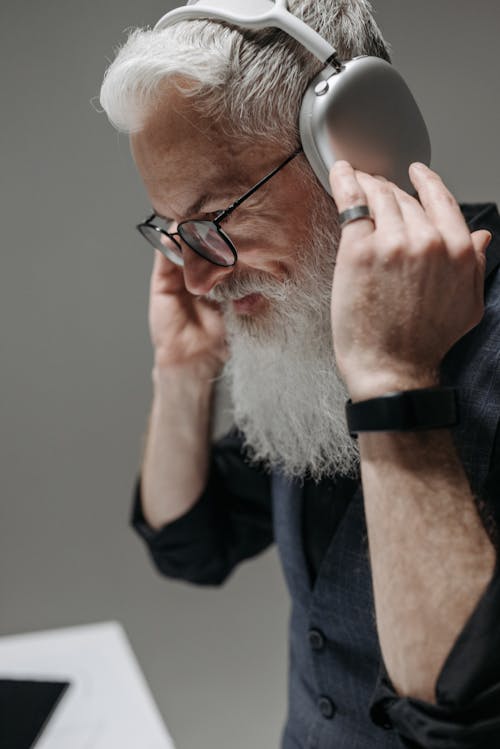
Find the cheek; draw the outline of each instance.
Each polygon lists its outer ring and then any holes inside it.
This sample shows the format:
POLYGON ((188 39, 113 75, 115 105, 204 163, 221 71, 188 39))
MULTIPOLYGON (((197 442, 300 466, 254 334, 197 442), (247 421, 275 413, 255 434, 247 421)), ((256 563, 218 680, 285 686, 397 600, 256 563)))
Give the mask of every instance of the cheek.
POLYGON ((272 276, 278 280, 284 280, 293 276, 297 261, 296 256, 300 254, 299 250, 300 246, 295 242, 284 243, 279 245, 267 241, 264 236, 259 243, 257 236, 252 243, 243 243, 238 250, 238 265, 241 269, 252 270, 266 273, 272 276))
POLYGON ((298 221, 291 214, 288 218, 283 214, 278 217, 270 218, 248 219, 237 223, 233 228, 228 224, 226 230, 236 247, 238 254, 238 262, 246 266, 280 275, 289 275, 295 266, 297 257, 307 238, 305 223, 298 221))

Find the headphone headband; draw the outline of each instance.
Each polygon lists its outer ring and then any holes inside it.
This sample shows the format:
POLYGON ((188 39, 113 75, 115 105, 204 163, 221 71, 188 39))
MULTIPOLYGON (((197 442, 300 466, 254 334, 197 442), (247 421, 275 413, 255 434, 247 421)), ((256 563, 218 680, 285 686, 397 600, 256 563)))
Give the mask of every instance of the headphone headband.
POLYGON ((188 0, 188 4, 167 13, 155 24, 155 30, 160 30, 180 21, 198 19, 214 20, 226 22, 240 27, 252 29, 279 28, 297 41, 324 64, 331 58, 336 56, 336 51, 328 42, 309 26, 290 12, 287 6, 287 0, 251 0, 252 12, 248 10, 248 0, 210 0, 206 2, 194 0, 188 0))
POLYGON ((323 68, 308 85, 300 103, 299 126, 301 144, 305 155, 314 172, 327 192, 331 193, 329 173, 335 161, 342 159, 349 161, 355 168, 373 174, 380 174, 413 195, 414 189, 408 177, 408 166, 412 161, 430 162, 430 142, 426 126, 415 99, 400 74, 387 62, 375 56, 360 56, 348 61, 339 61, 333 47, 314 30, 288 10, 287 0, 188 0, 187 5, 167 13, 156 24, 155 29, 162 29, 183 20, 202 19, 221 21, 240 27, 252 29, 278 28, 296 40, 323 64, 323 68))

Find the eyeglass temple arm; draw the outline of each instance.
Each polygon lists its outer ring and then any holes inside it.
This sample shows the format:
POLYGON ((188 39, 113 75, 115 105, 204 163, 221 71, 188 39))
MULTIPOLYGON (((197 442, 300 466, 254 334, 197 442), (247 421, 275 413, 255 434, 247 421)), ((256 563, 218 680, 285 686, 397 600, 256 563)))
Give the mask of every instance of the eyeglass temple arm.
POLYGON ((293 159, 302 152, 302 148, 298 148, 294 153, 289 156, 286 160, 264 177, 254 186, 222 212, 214 218, 214 223, 218 223, 226 218, 240 205, 251 196, 262 186, 289 163, 293 159))

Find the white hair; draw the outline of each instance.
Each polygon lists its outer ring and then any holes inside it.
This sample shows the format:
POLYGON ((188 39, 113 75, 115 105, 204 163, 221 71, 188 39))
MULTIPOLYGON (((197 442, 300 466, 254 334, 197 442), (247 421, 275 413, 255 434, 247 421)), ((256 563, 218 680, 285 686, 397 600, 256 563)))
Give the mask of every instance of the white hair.
MULTIPOLYGON (((347 391, 335 367, 330 318, 331 281, 339 237, 338 218, 332 202, 308 166, 300 168, 300 177, 308 181, 314 191, 315 212, 310 216, 309 241, 296 250, 306 259, 288 280, 278 281, 253 271, 241 276, 237 271, 218 283, 208 296, 222 304, 232 353, 225 370, 231 384, 235 423, 243 432, 252 458, 270 468, 278 467, 288 476, 319 478, 336 473, 353 474, 360 456, 346 428, 344 407, 347 391), (252 292, 262 293, 271 303, 268 316, 256 320, 232 314, 230 300, 252 292)), ((159 104, 168 87, 173 86, 191 100, 193 113, 209 119, 222 133, 232 139, 253 143, 258 139, 286 148, 296 147, 299 139, 298 118, 301 100, 309 83, 323 65, 288 35, 276 29, 249 31, 210 21, 185 21, 161 30, 134 30, 105 74, 101 92, 101 105, 116 128, 129 133, 140 131, 159 104)), ((339 58, 345 60, 360 55, 373 55, 389 60, 388 48, 374 20, 369 0, 289 0, 289 9, 318 32, 336 48, 339 58)))
MULTIPOLYGON (((199 114, 207 116, 229 136, 251 140, 257 137, 289 147, 298 142, 298 116, 301 99, 309 82, 321 69, 322 64, 298 43, 283 32, 276 29, 256 31, 238 29, 219 22, 194 20, 181 22, 161 30, 139 29, 133 30, 105 74, 100 96, 100 102, 109 119, 118 130, 129 133, 140 130, 161 96, 167 80, 192 99, 194 108, 199 114)), ((390 61, 388 47, 373 17, 370 2, 366 0, 289 0, 289 9, 318 32, 336 48, 339 58, 346 60, 358 55, 374 55, 390 61)))
POLYGON ((336 215, 331 210, 331 199, 318 183, 315 187, 315 206, 310 217, 307 237, 302 240, 302 254, 308 259, 298 264, 291 276, 283 282, 256 271, 246 271, 243 276, 232 274, 224 278, 209 292, 208 297, 222 304, 231 353, 224 370, 231 392, 233 422, 243 434, 247 458, 270 470, 278 469, 286 476, 298 479, 310 478, 318 482, 325 476, 356 475, 359 463, 357 444, 349 435, 345 414, 345 402, 349 396, 336 365, 333 349, 330 310, 333 272, 340 231, 336 215), (229 300, 254 292, 263 294, 271 302, 267 312, 255 318, 235 315, 229 300))

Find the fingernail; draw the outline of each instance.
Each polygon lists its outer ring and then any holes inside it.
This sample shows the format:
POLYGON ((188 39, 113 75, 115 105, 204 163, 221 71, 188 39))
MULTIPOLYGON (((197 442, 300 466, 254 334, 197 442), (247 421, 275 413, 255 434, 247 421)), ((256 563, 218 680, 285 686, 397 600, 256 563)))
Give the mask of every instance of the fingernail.
POLYGON ((425 171, 429 168, 426 165, 420 162, 413 162, 410 166, 411 168, 416 170, 417 171, 425 171))
POLYGON ((344 160, 340 160, 336 161, 333 168, 339 167, 347 167, 352 169, 352 167, 350 163, 348 161, 344 160))

